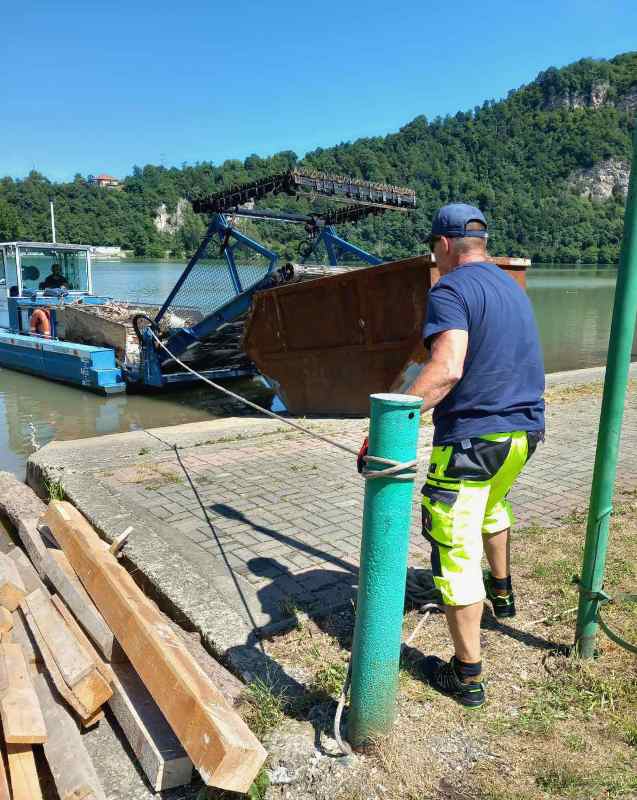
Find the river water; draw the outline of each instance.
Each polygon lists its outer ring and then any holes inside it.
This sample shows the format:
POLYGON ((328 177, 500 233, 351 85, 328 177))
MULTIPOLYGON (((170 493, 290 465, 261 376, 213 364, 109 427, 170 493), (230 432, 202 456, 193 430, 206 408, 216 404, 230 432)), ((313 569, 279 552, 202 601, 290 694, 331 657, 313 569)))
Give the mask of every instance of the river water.
MULTIPOLYGON (((0 368, 0 469, 9 470, 23 478, 26 458, 33 451, 53 439, 64 440, 196 421, 243 412, 243 408, 229 400, 216 397, 208 388, 191 387, 160 396, 126 395, 103 398, 75 388, 0 368)), ((544 350, 547 372, 581 368, 603 364, 606 358, 616 274, 612 268, 567 268, 535 267, 528 272, 528 290, 534 306, 544 350)), ((94 267, 94 292, 136 302, 157 303, 165 298, 183 269, 183 263, 123 262, 95 262, 94 267)), ((257 399, 264 396, 263 387, 251 381, 235 382, 234 389, 257 399)))

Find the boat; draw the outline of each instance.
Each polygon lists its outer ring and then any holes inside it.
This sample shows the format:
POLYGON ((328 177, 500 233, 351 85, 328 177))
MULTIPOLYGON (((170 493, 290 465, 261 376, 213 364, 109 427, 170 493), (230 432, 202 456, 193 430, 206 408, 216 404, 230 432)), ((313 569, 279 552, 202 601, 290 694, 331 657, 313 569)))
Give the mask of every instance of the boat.
POLYGON ((126 388, 113 348, 68 340, 60 334, 64 326, 65 308, 71 303, 81 303, 87 306, 104 304, 109 300, 92 294, 91 247, 84 245, 20 241, 0 242, 0 366, 5 367, 80 386, 104 395, 119 394, 126 388))
MULTIPOLYGON (((401 391, 408 387, 427 358, 422 339, 428 292, 440 277, 432 255, 423 255, 298 283, 291 283, 256 293, 245 326, 243 348, 262 375, 266 377, 289 412, 296 415, 368 415, 369 395, 376 392, 401 391)), ((521 286, 526 288, 526 272, 531 260, 518 258, 490 258, 521 286)))

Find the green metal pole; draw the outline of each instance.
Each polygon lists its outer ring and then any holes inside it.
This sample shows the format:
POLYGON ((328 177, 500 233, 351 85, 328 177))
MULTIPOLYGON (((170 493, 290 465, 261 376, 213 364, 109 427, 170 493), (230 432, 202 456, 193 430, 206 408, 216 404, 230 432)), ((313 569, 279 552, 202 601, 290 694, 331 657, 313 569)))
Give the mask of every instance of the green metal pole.
POLYGON ((633 144, 633 160, 625 211, 624 230, 616 288, 603 397, 591 494, 581 580, 575 642, 578 651, 585 659, 594 656, 597 628, 597 617, 603 583, 610 519, 624 405, 628 382, 631 353, 637 315, 637 125, 636 121, 633 144))
MULTIPOLYGON (((387 733, 393 725, 398 678, 414 479, 413 474, 409 480, 398 480, 392 476, 366 480, 356 620, 352 650, 351 704, 348 725, 348 739, 353 746, 362 746, 375 736, 387 733)), ((369 455, 401 462, 415 460, 419 430, 421 398, 397 394, 378 394, 371 396, 369 455)), ((370 463, 369 470, 381 470, 383 466, 370 463)))

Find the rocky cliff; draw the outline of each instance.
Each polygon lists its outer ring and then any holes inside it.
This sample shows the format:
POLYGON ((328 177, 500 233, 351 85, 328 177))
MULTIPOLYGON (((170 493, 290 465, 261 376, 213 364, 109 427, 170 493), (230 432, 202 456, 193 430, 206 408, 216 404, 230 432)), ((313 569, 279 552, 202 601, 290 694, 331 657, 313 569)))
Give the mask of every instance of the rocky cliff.
POLYGON ((182 198, 178 200, 174 212, 170 213, 165 203, 162 203, 156 210, 156 214, 153 221, 156 230, 160 233, 165 233, 174 234, 184 225, 184 214, 189 205, 188 201, 182 198))
POLYGON ((562 108, 574 109, 583 108, 598 108, 607 102, 610 85, 608 82, 593 82, 589 91, 583 91, 573 90, 558 94, 551 91, 545 101, 544 109, 550 111, 562 108))
POLYGON ((577 170, 569 178, 568 182, 571 189, 581 196, 596 201, 601 201, 613 196, 626 196, 627 192, 630 173, 630 164, 626 161, 615 159, 610 159, 599 162, 590 168, 577 170))

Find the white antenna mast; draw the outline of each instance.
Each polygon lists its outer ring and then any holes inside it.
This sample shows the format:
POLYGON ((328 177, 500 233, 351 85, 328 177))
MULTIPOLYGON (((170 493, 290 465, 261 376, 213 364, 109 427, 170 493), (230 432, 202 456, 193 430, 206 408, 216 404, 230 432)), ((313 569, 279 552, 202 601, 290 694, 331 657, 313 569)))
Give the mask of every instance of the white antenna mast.
POLYGON ((53 200, 50 200, 50 212, 51 220, 52 238, 52 242, 56 244, 56 233, 55 222, 54 205, 53 200))

